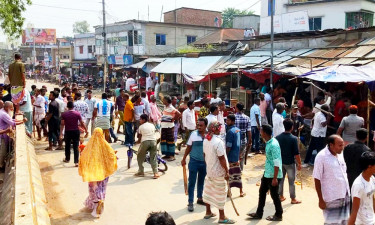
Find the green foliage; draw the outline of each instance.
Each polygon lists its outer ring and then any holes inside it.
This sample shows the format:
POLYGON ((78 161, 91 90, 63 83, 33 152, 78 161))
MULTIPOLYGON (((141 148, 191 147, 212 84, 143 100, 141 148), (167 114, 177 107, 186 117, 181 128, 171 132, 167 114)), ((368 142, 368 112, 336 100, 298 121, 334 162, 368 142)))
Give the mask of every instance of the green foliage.
POLYGON ((85 21, 78 21, 73 24, 73 33, 78 34, 86 33, 90 32, 90 26, 87 21, 83 20, 85 21))
POLYGON ((229 7, 229 8, 224 9, 222 13, 222 18, 223 22, 222 27, 225 28, 232 28, 233 26, 233 20, 235 15, 253 15, 254 13, 253 11, 241 10, 229 7))
POLYGON ((213 51, 215 50, 213 46, 212 45, 208 45, 205 47, 199 48, 189 45, 188 46, 182 47, 178 49, 178 52, 179 54, 194 53, 204 52, 213 51))
POLYGON ((0 0, 0 19, 1 23, 0 25, 5 34, 11 39, 15 39, 19 38, 22 33, 22 30, 25 19, 22 15, 22 14, 26 9, 26 5, 31 5, 31 0, 0 0))

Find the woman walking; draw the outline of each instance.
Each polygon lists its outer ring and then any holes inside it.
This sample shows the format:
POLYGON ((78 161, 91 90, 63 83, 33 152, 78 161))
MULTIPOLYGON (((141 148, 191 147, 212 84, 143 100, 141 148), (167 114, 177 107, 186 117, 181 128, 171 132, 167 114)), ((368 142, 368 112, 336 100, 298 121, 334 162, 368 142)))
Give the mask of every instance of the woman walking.
POLYGON ((95 217, 100 217, 103 211, 104 207, 104 202, 106 193, 106 189, 109 177, 111 175, 117 170, 117 159, 115 151, 111 147, 105 139, 102 128, 96 128, 92 136, 83 151, 82 151, 79 163, 79 175, 82 176, 84 182, 88 182, 89 190, 89 195, 84 204, 88 209, 93 210, 91 215, 95 217))

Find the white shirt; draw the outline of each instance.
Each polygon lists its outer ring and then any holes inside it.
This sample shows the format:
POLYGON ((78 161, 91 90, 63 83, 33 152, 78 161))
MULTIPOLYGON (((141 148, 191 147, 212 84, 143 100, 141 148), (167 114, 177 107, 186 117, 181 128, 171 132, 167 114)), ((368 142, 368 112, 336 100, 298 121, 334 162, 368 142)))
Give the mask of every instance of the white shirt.
POLYGON ((272 96, 271 98, 270 94, 266 93, 263 95, 265 95, 265 99, 269 108, 272 110, 273 110, 273 105, 271 104, 272 102, 272 96))
POLYGON ((223 111, 219 111, 218 115, 217 116, 217 121, 221 123, 222 124, 220 133, 222 134, 220 135, 225 135, 226 133, 226 129, 224 117, 224 113, 223 111))
POLYGON ((206 118, 208 122, 207 127, 208 127, 211 122, 217 121, 217 116, 212 114, 210 114, 205 117, 206 118))
MULTIPOLYGON (((312 112, 316 114, 316 113, 320 112, 321 107, 322 105, 317 103, 316 104, 314 108, 313 108, 312 112), (317 108, 319 109, 316 109, 317 108)), ((324 104, 323 105, 327 105, 329 106, 331 102, 331 97, 328 97, 324 104)))
POLYGON ((326 137, 327 126, 323 127, 321 124, 325 122, 326 122, 326 118, 322 112, 319 112, 315 114, 314 119, 313 127, 311 131, 311 135, 314 137, 326 137))
POLYGON ((102 100, 101 100, 96 103, 94 108, 98 109, 97 110, 97 116, 100 117, 110 117, 111 111, 112 106, 113 108, 114 103, 105 99, 104 99, 102 100))
POLYGON ((333 201, 337 199, 342 199, 346 197, 346 195, 350 193, 349 189, 349 185, 346 172, 347 170, 346 164, 343 157, 343 154, 338 154, 335 156, 329 151, 328 147, 326 147, 318 153, 315 159, 313 174, 313 178, 320 180, 323 199, 325 202, 329 202, 333 201))
POLYGON ((215 98, 211 98, 210 103, 211 104, 215 104, 220 102, 223 100, 220 98, 218 96, 215 100, 215 98))
POLYGON ((150 76, 146 78, 146 90, 148 90, 148 88, 152 86, 152 80, 150 76))
POLYGON ((284 132, 285 132, 285 129, 283 123, 284 119, 282 115, 278 113, 276 113, 272 115, 273 129, 273 136, 275 137, 284 132))
POLYGON ((372 175, 369 182, 367 182, 363 177, 361 173, 355 180, 354 182, 353 182, 351 194, 352 192, 352 198, 356 197, 360 199, 360 204, 355 223, 357 225, 361 225, 374 224, 375 222, 373 206, 373 199, 375 188, 375 179, 372 175))
POLYGON ((147 98, 141 98, 141 100, 144 104, 145 108, 145 114, 150 115, 151 113, 151 109, 149 104, 149 100, 148 102, 147 98))
POLYGON ((141 139, 141 143, 142 142, 150 140, 152 141, 156 141, 155 134, 155 126, 152 124, 148 122, 145 123, 139 126, 138 133, 142 135, 141 139))
POLYGON ((203 151, 205 155, 206 169, 207 173, 207 177, 217 178, 218 177, 224 177, 225 175, 225 171, 223 167, 221 165, 218 157, 223 156, 225 157, 226 162, 228 169, 229 167, 228 160, 227 158, 225 146, 223 140, 217 135, 213 135, 212 139, 209 142, 206 138, 203 142, 203 151))
POLYGON ((144 115, 145 108, 145 106, 142 101, 139 105, 134 105, 134 114, 135 120, 140 120, 140 117, 143 113, 144 115))
POLYGON ((252 128, 253 126, 257 127, 258 125, 256 119, 256 115, 258 115, 259 125, 261 125, 261 116, 260 107, 256 104, 255 104, 251 107, 250 112, 250 116, 251 124, 252 128))
POLYGON ((64 101, 58 98, 55 99, 56 101, 59 105, 59 110, 60 116, 65 110, 65 106, 64 101))
POLYGON ((35 113, 40 114, 45 114, 45 106, 46 102, 44 97, 40 95, 39 94, 36 98, 35 103, 34 101, 34 106, 41 106, 39 107, 35 107, 35 113))
POLYGON ((183 127, 188 129, 189 130, 195 130, 196 128, 196 124, 195 113, 194 109, 190 110, 188 107, 187 109, 183 111, 182 116, 182 121, 183 127))
POLYGON ((92 98, 90 99, 86 98, 88 99, 85 99, 86 104, 87 102, 88 108, 88 113, 86 117, 87 119, 91 119, 93 114, 94 109, 96 104, 96 99, 92 98))
POLYGON ((130 86, 136 83, 134 79, 132 78, 128 78, 126 81, 126 91, 130 91, 130 86))

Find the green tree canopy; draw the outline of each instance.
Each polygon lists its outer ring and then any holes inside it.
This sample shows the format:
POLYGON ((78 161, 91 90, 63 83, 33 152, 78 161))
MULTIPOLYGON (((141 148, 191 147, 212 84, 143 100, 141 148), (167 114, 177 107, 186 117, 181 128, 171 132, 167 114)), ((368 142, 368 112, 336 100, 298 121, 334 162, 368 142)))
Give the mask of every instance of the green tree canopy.
POLYGON ((87 21, 83 20, 85 21, 78 21, 73 24, 73 33, 78 34, 86 33, 90 32, 90 26, 87 21))
POLYGON ((2 29, 7 36, 12 39, 14 39, 18 38, 22 34, 22 30, 25 19, 22 15, 22 14, 26 9, 26 5, 30 5, 32 3, 31 0, 0 0, 0 20, 1 24, 0 25, 2 29))
POLYGON ((253 11, 241 10, 229 7, 229 8, 224 9, 222 13, 222 18, 223 22, 222 27, 227 28, 232 28, 233 26, 233 20, 235 15, 253 15, 254 13, 253 11))

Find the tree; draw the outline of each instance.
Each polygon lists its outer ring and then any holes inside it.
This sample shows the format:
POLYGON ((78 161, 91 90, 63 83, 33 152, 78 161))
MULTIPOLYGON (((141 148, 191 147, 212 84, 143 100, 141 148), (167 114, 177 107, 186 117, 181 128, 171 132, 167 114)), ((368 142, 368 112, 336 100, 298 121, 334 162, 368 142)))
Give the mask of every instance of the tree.
POLYGON ((232 28, 233 26, 233 22, 234 16, 239 15, 253 15, 254 13, 253 11, 241 10, 229 7, 229 8, 224 9, 222 13, 222 18, 223 22, 222 27, 227 28, 232 28))
POLYGON ((90 28, 89 28, 90 26, 87 21, 83 20, 85 21, 78 21, 73 24, 73 33, 77 34, 77 33, 79 34, 86 33, 90 32, 90 28))
POLYGON ((22 33, 22 29, 25 19, 22 15, 22 14, 26 9, 26 5, 31 5, 31 0, 0 0, 0 19, 1 23, 0 25, 5 34, 12 39, 16 39, 19 38, 22 33))

